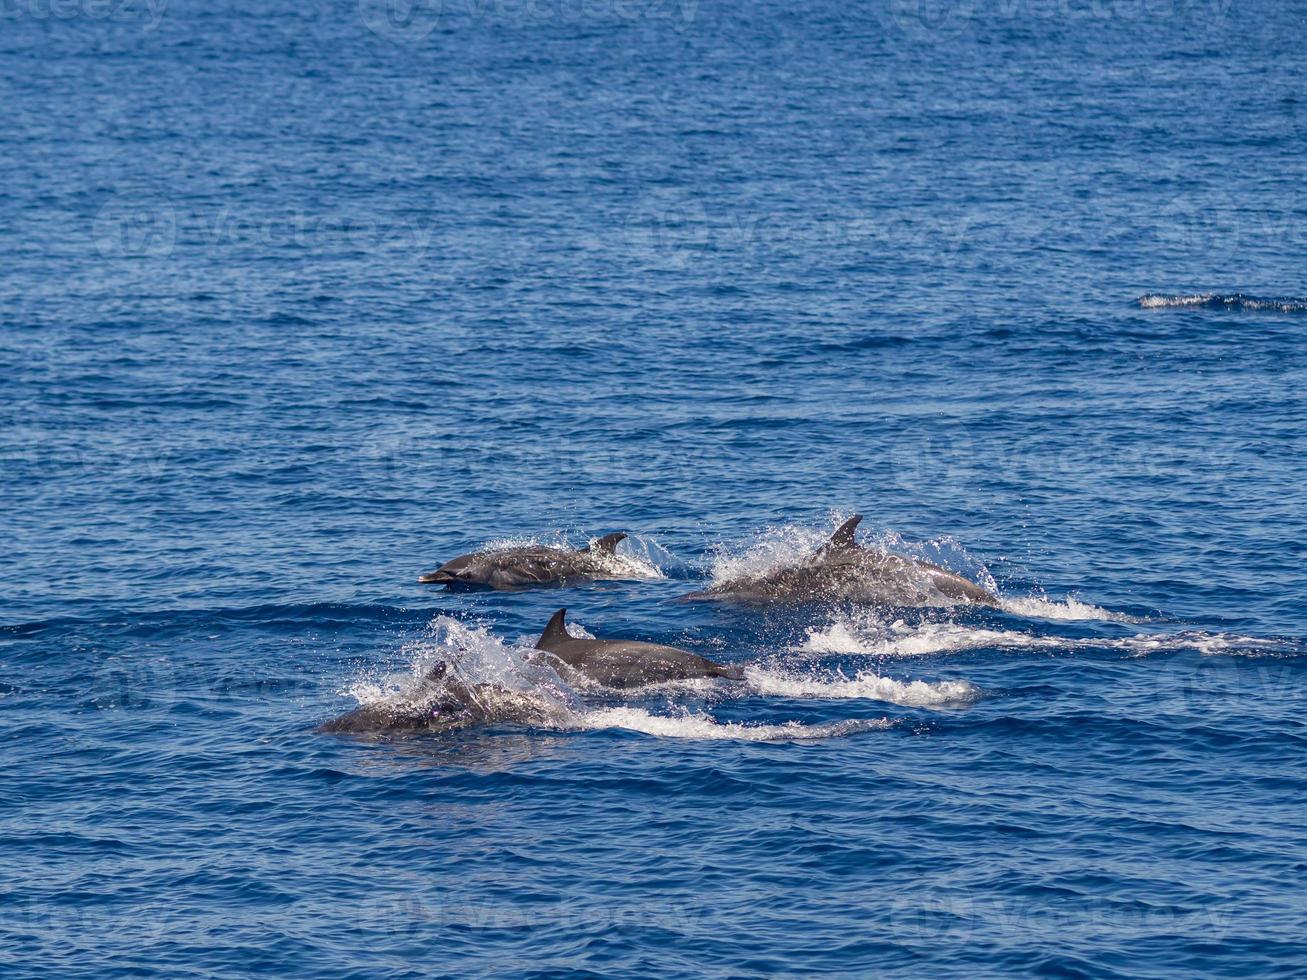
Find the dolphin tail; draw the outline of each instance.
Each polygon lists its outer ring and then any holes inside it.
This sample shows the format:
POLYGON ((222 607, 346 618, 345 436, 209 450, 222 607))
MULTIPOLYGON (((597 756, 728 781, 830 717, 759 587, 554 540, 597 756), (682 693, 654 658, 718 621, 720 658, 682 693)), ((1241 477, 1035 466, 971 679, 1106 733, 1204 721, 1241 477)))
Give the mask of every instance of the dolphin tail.
POLYGON ((617 532, 600 537, 589 543, 583 551, 594 554, 615 554, 616 545, 629 536, 625 533, 617 532))

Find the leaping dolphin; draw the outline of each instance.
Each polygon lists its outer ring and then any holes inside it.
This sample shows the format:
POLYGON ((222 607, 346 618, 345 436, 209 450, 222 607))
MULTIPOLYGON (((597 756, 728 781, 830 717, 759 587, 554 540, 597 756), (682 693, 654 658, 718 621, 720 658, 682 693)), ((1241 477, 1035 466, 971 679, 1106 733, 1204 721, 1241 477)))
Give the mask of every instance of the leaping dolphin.
POLYGON ((562 675, 574 672, 607 687, 628 688, 661 682, 699 678, 744 679, 740 668, 723 665, 678 648, 640 641, 575 638, 568 633, 565 621, 566 609, 559 609, 549 621, 535 647, 562 662, 562 675))
POLYGON ((752 604, 844 601, 903 606, 966 602, 989 606, 999 606, 999 598, 970 580, 934 564, 890 554, 858 545, 853 535, 863 515, 853 515, 838 528, 827 543, 801 563, 755 576, 743 576, 682 597, 682 601, 715 600, 752 604))
POLYGON ((321 725, 315 731, 322 733, 368 734, 394 734, 445 733, 476 725, 510 722, 534 725, 540 725, 558 721, 559 707, 549 701, 493 684, 466 685, 455 679, 443 661, 430 670, 414 694, 401 702, 381 702, 362 706, 321 725))
POLYGON ((605 578, 618 578, 623 576, 614 572, 610 560, 615 554, 615 547, 628 535, 618 532, 598 538, 584 548, 577 550, 535 545, 469 553, 450 560, 436 570, 419 576, 418 582, 422 584, 444 584, 450 587, 488 588, 498 590, 508 590, 550 585, 558 586, 605 578))

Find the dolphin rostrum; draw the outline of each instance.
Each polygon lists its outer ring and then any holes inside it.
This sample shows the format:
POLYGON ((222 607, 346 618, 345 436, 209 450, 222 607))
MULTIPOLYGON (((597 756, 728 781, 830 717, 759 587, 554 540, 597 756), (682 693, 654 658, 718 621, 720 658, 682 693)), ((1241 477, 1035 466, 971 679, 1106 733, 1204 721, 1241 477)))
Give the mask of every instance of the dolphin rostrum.
POLYGON ((549 621, 535 647, 562 662, 564 675, 573 672, 607 687, 629 688, 661 682, 700 678, 720 678, 740 680, 745 676, 739 668, 723 665, 678 648, 640 641, 575 638, 568 633, 565 622, 566 609, 559 609, 549 621))
POLYGON ((966 602, 997 607, 999 598, 970 580, 934 564, 863 547, 855 542, 855 530, 863 516, 855 515, 842 524, 827 543, 801 563, 754 576, 745 575, 681 597, 686 601, 719 600, 751 604, 849 601, 904 606, 966 602))
POLYGON ((561 709, 557 704, 524 692, 512 691, 495 684, 465 684, 455 678, 443 661, 436 664, 423 679, 416 692, 401 702, 387 701, 364 705, 319 726, 315 731, 323 733, 368 734, 409 734, 450 732, 476 725, 510 722, 533 725, 546 725, 559 722, 561 709))
POLYGON ((419 576, 418 582, 424 584, 445 584, 450 587, 477 587, 506 590, 548 585, 562 585, 604 578, 618 578, 623 576, 614 571, 611 561, 616 545, 628 536, 621 532, 606 535, 577 550, 538 545, 532 545, 469 553, 450 560, 436 570, 419 576))

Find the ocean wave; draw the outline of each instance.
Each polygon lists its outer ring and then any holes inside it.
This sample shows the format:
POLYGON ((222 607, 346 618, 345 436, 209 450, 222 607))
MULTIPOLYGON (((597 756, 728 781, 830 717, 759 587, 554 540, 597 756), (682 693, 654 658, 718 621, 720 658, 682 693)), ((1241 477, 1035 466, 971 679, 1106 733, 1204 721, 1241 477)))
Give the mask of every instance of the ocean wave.
POLYGON ((1144 309, 1167 308, 1197 308, 1229 310, 1266 311, 1299 313, 1307 311, 1307 298, 1287 297, 1259 297, 1238 293, 1229 294, 1206 293, 1182 295, 1144 294, 1136 301, 1144 309))

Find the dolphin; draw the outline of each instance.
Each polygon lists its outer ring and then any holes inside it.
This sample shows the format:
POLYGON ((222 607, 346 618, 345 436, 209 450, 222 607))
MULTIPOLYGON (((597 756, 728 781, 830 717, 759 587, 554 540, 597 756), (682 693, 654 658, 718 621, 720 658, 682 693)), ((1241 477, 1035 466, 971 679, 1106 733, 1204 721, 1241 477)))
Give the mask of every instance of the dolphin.
POLYGON ((934 564, 866 548, 856 543, 855 530, 863 515, 854 515, 840 526, 825 545, 799 564, 754 576, 742 576, 681 597, 682 601, 718 600, 750 604, 826 602, 846 601, 905 606, 963 602, 995 607, 1000 604, 997 597, 974 582, 934 564))
POLYGON ((559 722, 560 706, 519 691, 511 691, 499 685, 489 684, 467 685, 456 679, 443 661, 436 664, 423 679, 415 693, 403 702, 380 702, 359 707, 321 725, 314 730, 319 733, 365 734, 403 734, 446 733, 477 725, 509 722, 539 725, 559 722))
POLYGON ((445 584, 450 587, 508 590, 550 585, 557 586, 605 578, 619 578, 608 559, 614 556, 616 545, 628 536, 620 532, 599 537, 584 548, 577 550, 535 545, 469 553, 452 559, 433 572, 423 574, 417 579, 420 584, 445 584))
POLYGON ((629 688, 661 682, 699 678, 745 679, 740 668, 722 665, 679 648, 632 640, 577 639, 568 633, 565 621, 566 609, 559 609, 549 621, 535 647, 561 662, 563 677, 572 672, 610 688, 629 688))

